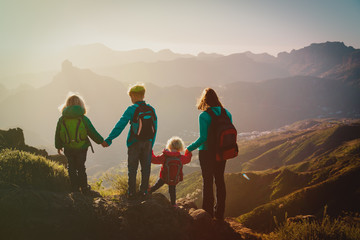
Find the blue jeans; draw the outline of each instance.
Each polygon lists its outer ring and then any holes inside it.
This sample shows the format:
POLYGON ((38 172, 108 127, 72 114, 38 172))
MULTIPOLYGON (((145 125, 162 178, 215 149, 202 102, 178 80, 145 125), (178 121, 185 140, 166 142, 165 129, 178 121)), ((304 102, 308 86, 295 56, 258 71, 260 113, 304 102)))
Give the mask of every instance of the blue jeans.
POLYGON ((141 167, 141 179, 140 192, 146 194, 149 186, 149 181, 151 166, 151 155, 152 143, 148 140, 143 141, 139 141, 132 144, 128 149, 128 194, 133 196, 136 192, 136 178, 139 162, 141 167))

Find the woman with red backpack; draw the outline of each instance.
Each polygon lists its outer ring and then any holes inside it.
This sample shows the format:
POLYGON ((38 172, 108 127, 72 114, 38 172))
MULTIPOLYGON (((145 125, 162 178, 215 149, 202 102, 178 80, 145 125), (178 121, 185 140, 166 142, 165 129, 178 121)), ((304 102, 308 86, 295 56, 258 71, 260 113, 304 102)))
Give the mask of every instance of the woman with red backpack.
POLYGON ((224 109, 215 91, 210 88, 205 88, 197 104, 197 108, 203 111, 199 116, 199 122, 200 134, 199 138, 188 146, 187 150, 191 152, 198 148, 199 148, 199 158, 203 180, 203 203, 202 208, 212 216, 219 220, 224 220, 226 192, 224 177, 226 159, 231 158, 237 155, 237 149, 236 138, 237 134, 232 122, 232 117, 229 111, 224 109), (216 192, 216 205, 214 206, 213 182, 215 178, 216 192), (225 146, 225 151, 221 145, 226 144, 226 140, 230 140, 229 146, 225 146))

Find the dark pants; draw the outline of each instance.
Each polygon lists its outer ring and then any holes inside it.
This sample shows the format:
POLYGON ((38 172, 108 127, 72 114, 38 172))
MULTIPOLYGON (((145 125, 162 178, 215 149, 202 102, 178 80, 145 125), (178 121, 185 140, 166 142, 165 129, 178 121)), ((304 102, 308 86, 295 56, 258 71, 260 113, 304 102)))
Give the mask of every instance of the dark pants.
MULTIPOLYGON (((173 205, 177 204, 176 203, 176 186, 174 185, 170 185, 167 187, 169 187, 169 191, 171 203, 173 205)), ((159 178, 155 185, 152 187, 151 188, 151 192, 153 192, 160 188, 161 187, 165 184, 165 181, 160 178, 159 178)))
POLYGON ((139 162, 141 167, 141 179, 140 192, 146 194, 149 186, 149 181, 151 166, 151 154, 152 142, 148 141, 139 141, 132 144, 128 149, 128 194, 133 196, 136 192, 136 178, 139 162))
POLYGON ((226 190, 224 178, 224 173, 225 169, 226 161, 216 161, 215 155, 210 152, 206 150, 199 150, 199 159, 202 172, 203 182, 203 203, 202 208, 210 214, 210 215, 219 219, 223 219, 225 210, 226 190), (216 192, 216 198, 215 213, 214 210, 214 201, 213 184, 215 178, 216 192))
POLYGON ((87 188, 88 187, 86 170, 85 165, 86 158, 88 149, 79 149, 74 150, 70 149, 66 149, 65 148, 64 153, 68 161, 68 170, 72 191, 79 191, 79 187, 83 190, 87 188))

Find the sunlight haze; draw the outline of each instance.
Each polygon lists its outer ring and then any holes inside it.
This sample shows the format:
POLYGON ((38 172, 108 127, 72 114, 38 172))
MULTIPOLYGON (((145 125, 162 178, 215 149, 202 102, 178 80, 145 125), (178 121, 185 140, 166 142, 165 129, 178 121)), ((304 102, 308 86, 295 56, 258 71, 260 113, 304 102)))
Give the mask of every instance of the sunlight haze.
POLYGON ((157 51, 170 48, 173 52, 196 54, 200 52, 228 54, 249 51, 256 53, 266 52, 275 56, 280 52, 300 48, 314 42, 339 41, 354 47, 360 47, 360 33, 357 25, 360 21, 360 1, 330 1, 326 0, 314 1, 288 1, 284 0, 262 1, 227 0, 223 1, 167 1, 163 0, 147 1, 87 1, 83 0, 71 1, 43 1, 39 0, 23 1, 0 0, 1 58, 1 76, 12 75, 19 73, 36 72, 48 70, 56 70, 63 59, 52 60, 58 53, 72 46, 96 43, 101 43, 115 50, 125 50, 147 48, 157 51))

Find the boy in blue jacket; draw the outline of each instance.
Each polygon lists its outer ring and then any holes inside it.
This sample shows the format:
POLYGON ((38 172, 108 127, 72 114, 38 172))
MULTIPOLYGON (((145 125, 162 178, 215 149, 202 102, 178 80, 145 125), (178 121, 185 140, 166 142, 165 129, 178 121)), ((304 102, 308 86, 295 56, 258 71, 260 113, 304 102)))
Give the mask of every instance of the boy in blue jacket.
POLYGON ((154 144, 157 130, 157 117, 154 108, 150 105, 145 103, 144 99, 145 93, 145 88, 143 84, 137 84, 130 87, 128 93, 133 104, 127 108, 103 144, 103 147, 107 147, 111 145, 113 140, 120 135, 128 123, 130 123, 130 128, 127 139, 128 155, 128 199, 134 199, 136 192, 136 176, 139 163, 141 167, 141 175, 140 196, 145 197, 148 193, 148 189, 151 166, 152 148, 154 144))

